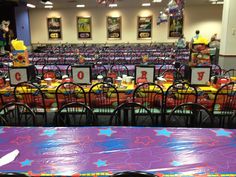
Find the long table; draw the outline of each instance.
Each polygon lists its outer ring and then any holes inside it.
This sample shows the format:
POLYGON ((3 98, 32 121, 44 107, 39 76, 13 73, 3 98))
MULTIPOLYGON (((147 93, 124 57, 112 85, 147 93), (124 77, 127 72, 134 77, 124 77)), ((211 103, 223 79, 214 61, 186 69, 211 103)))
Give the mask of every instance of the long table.
POLYGON ((0 158, 13 150, 18 149, 20 153, 15 160, 8 164, 0 167, 0 172, 16 172, 27 173, 31 175, 42 174, 66 175, 95 176, 109 176, 116 172, 130 170, 138 170, 150 172, 162 176, 236 176, 236 130, 216 129, 198 129, 176 128, 153 128, 131 127, 94 127, 46 128, 38 127, 31 128, 21 127, 0 127, 0 158))

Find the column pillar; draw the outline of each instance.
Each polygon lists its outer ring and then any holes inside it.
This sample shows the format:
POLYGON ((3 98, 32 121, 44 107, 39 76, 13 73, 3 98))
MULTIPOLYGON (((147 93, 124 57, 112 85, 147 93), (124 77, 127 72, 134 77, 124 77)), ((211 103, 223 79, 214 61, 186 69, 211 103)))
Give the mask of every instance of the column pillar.
POLYGON ((221 40, 220 51, 219 61, 219 65, 224 69, 228 70, 229 69, 236 69, 236 19, 236 0, 224 0, 223 10, 222 21, 221 40))

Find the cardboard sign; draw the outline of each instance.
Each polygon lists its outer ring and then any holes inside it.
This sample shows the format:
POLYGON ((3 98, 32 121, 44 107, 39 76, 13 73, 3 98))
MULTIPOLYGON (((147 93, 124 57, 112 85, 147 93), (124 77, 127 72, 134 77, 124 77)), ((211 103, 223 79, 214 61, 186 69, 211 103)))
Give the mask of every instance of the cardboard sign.
POLYGON ((28 81, 27 74, 27 68, 10 68, 9 71, 10 81, 10 85, 16 85, 21 82, 24 82, 28 81))
POLYGON ((83 65, 79 65, 77 66, 72 66, 72 74, 73 80, 75 83, 82 84, 91 84, 91 66, 83 65))
POLYGON ((193 85, 208 85, 208 83, 210 79, 211 67, 205 66, 198 66, 194 67, 191 67, 190 70, 190 84, 193 85))
POLYGON ((154 82, 155 78, 155 66, 135 66, 135 83, 141 83, 150 82, 154 82))

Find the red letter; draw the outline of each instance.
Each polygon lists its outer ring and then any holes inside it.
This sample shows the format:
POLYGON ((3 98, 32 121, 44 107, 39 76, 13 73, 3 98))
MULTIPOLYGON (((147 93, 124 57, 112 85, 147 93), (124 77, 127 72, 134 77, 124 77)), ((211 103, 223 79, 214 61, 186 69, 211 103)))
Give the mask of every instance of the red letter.
POLYGON ((206 72, 198 72, 198 80, 201 81, 202 80, 205 73, 206 72))
POLYGON ((15 72, 15 79, 18 81, 22 80, 21 79, 21 75, 18 71, 16 74, 15 72))
POLYGON ((79 71, 77 76, 78 78, 78 79, 82 80, 84 77, 84 73, 81 71, 79 71))

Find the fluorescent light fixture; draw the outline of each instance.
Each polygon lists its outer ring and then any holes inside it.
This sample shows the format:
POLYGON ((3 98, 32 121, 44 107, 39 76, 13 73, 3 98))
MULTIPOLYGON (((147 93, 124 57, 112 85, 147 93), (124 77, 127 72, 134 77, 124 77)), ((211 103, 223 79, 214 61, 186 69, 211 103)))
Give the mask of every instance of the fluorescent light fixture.
POLYGON ((143 3, 142 6, 147 7, 152 5, 149 3, 143 3))
POLYGON ((84 8, 86 6, 83 4, 79 4, 75 6, 79 8, 84 8))
POLYGON ((53 6, 51 5, 48 5, 44 6, 44 8, 53 8, 53 6))
POLYGON ((31 8, 35 8, 36 6, 32 4, 27 3, 27 7, 31 8))
POLYGON ((119 5, 115 4, 109 4, 109 7, 117 7, 119 5))
POLYGON ((209 0, 209 2, 216 2, 218 0, 209 0))
POLYGON ((158 3, 162 2, 162 0, 153 0, 154 3, 158 3))
POLYGON ((53 5, 53 3, 49 1, 45 2, 45 5, 53 5))
POLYGON ((224 4, 224 2, 222 1, 217 1, 217 4, 224 4))

